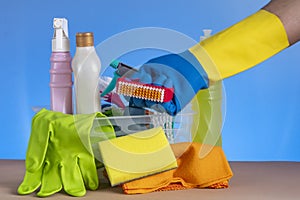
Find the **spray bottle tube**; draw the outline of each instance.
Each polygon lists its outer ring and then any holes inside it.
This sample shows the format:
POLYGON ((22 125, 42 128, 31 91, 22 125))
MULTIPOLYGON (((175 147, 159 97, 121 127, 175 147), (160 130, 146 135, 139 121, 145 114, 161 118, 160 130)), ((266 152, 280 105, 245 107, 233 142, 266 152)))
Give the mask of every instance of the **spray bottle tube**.
POLYGON ((53 22, 54 34, 52 41, 52 52, 50 60, 51 65, 50 74, 50 86, 51 106, 51 110, 65 113, 69 114, 73 114, 72 103, 72 74, 71 61, 72 59, 70 53, 70 45, 68 35, 68 21, 64 18, 54 18, 53 22))

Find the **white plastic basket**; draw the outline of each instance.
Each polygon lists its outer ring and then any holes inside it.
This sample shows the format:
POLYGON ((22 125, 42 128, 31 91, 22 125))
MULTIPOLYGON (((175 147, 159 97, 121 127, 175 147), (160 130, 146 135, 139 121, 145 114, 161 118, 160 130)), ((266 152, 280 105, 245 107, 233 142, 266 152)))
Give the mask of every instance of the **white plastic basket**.
MULTIPOLYGON (((181 142, 192 142, 192 128, 193 120, 195 120, 195 113, 191 112, 185 113, 181 113, 175 116, 171 116, 166 113, 156 112, 148 115, 145 115, 117 116, 101 118, 95 118, 93 126, 91 132, 91 137, 101 137, 105 138, 107 134, 108 135, 114 134, 118 137, 134 133, 140 131, 152 128, 161 126, 163 128, 167 138, 170 144, 181 142), (114 133, 100 132, 96 130, 99 126, 101 127, 110 126, 112 125, 114 129, 114 133)), ((36 106, 32 108, 35 113, 39 112, 43 108, 47 108, 47 106, 36 106)))
POLYGON ((116 116, 104 118, 96 118, 95 121, 97 126, 108 126, 111 124, 114 128, 115 133, 117 137, 126 135, 134 133, 140 131, 152 128, 161 126, 164 130, 167 137, 170 143, 185 142, 191 142, 192 138, 191 130, 193 121, 194 115, 193 113, 183 114, 179 114, 174 117, 169 115, 165 113, 154 113, 156 114, 147 115, 125 116, 116 116))

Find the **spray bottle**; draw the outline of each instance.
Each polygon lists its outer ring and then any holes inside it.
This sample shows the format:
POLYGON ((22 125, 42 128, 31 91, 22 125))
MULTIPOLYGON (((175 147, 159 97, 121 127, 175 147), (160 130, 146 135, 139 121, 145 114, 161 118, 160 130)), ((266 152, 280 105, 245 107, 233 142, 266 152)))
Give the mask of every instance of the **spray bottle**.
POLYGON ((101 67, 101 63, 99 58, 94 47, 94 37, 92 32, 86 32, 82 33, 76 33, 76 52, 72 62, 72 67, 74 74, 74 85, 76 100, 76 113, 81 114, 88 114, 96 112, 101 111, 101 107, 99 89, 98 84, 101 67))
POLYGON ((50 86, 51 106, 51 110, 66 113, 71 115, 73 111, 72 106, 72 74, 71 61, 72 59, 70 53, 70 45, 68 35, 68 23, 67 19, 63 18, 54 18, 53 21, 54 35, 52 41, 52 52, 50 60, 51 65, 50 74, 50 86))
MULTIPOLYGON (((192 131, 193 137, 193 142, 198 142, 205 145, 202 146, 199 151, 199 157, 204 158, 211 150, 215 146, 222 146, 222 141, 221 134, 223 122, 222 109, 222 97, 223 99, 222 88, 223 88, 222 81, 212 83, 208 89, 200 90, 191 102, 193 110, 199 109, 199 114, 194 116, 193 120, 192 131)), ((212 30, 208 29, 203 29, 204 36, 200 36, 200 42, 210 37, 212 30)))

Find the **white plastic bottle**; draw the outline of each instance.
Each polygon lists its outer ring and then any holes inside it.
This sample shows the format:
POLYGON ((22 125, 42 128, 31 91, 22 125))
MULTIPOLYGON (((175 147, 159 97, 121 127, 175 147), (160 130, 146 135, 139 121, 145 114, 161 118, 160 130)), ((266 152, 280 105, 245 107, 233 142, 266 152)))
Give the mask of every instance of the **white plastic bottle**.
POLYGON ((75 94, 76 114, 88 114, 96 112, 101 110, 100 94, 98 88, 98 84, 99 76, 101 68, 101 63, 94 46, 94 37, 92 32, 86 32, 82 33, 76 33, 76 50, 75 55, 72 61, 72 67, 74 75, 74 86, 75 94))

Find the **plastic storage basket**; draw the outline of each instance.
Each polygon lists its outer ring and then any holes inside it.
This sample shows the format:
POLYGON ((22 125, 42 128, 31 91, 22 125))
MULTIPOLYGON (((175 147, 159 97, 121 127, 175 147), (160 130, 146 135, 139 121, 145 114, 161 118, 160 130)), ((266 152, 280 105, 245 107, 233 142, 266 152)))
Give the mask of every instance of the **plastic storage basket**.
MULTIPOLYGON (((104 118, 96 118, 95 121, 96 126, 107 126, 112 125, 114 129, 115 133, 117 137, 126 135, 151 128, 157 127, 161 126, 164 130, 167 138, 168 138, 169 143, 185 142, 189 142, 192 140, 192 136, 191 131, 194 115, 193 113, 184 114, 180 114, 173 117, 165 113, 153 113, 155 114, 145 115, 123 116, 116 116, 104 118)), ((95 132, 90 133, 93 134, 100 134, 95 132)))

